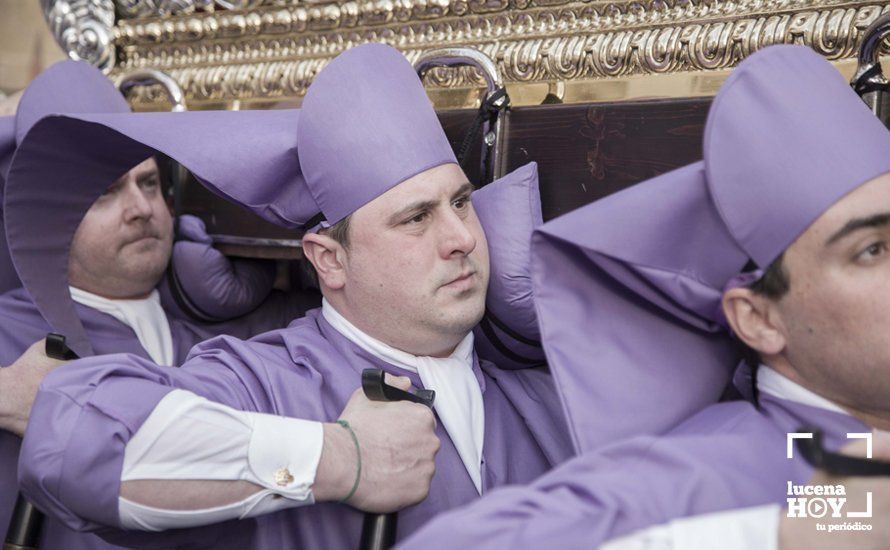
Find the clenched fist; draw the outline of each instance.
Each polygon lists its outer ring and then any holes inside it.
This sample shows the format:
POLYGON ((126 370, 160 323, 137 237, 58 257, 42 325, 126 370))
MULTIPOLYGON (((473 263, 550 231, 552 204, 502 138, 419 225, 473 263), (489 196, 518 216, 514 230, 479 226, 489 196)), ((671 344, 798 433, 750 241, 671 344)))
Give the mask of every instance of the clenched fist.
MULTIPOLYGON (((391 402, 378 402, 367 399, 360 388, 354 392, 340 416, 350 424, 359 442, 362 468, 358 488, 347 503, 366 512, 387 513, 415 504, 426 498, 435 469, 434 459, 441 445, 435 433, 435 419, 432 411, 424 405, 405 401, 391 402)), ((337 424, 324 424, 324 444, 313 490, 316 501, 338 501, 347 496, 355 483, 357 468, 357 458, 355 445, 347 429, 337 424)), ((387 383, 405 390, 410 388, 409 378, 387 376, 387 383)))

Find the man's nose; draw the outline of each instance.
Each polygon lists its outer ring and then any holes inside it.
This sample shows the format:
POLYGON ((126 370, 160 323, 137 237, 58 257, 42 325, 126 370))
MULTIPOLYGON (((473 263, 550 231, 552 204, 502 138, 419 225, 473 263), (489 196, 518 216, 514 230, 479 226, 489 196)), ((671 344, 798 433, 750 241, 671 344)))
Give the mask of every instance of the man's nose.
POLYGON ((135 180, 129 180, 125 185, 123 191, 123 202, 124 216, 128 221, 141 218, 150 218, 153 212, 151 204, 143 189, 138 184, 135 180))
POLYGON ((476 240, 467 223, 467 218, 463 218, 453 211, 450 211, 444 216, 442 232, 442 252, 444 258, 448 258, 455 254, 466 255, 470 254, 475 248, 476 244, 476 240))

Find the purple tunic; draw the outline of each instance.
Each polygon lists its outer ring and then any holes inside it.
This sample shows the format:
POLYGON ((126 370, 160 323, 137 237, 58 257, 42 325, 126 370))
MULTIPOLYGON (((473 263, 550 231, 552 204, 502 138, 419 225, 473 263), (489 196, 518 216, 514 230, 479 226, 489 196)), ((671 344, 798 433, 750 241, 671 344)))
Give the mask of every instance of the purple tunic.
MULTIPOLYGON (((181 363, 196 343, 221 334, 229 334, 246 337, 286 325, 292 319, 300 315, 317 302, 314 298, 276 293, 253 312, 232 321, 209 324, 198 323, 182 312, 171 297, 164 284, 159 289, 161 293, 162 305, 167 313, 171 331, 176 364, 181 363)), ((7 366, 16 360, 30 345, 46 336, 51 330, 24 289, 16 289, 0 295, 0 365, 7 366)), ((97 354, 131 353, 149 363, 150 359, 132 329, 111 316, 80 304, 74 305, 97 354)), ((0 530, 5 535, 17 494, 17 465, 21 440, 8 432, 0 431, 0 530)), ((110 548, 109 544, 93 535, 74 532, 52 518, 47 518, 44 524, 40 548, 89 549, 110 548)))
POLYGON ((559 548, 594 548, 605 541, 678 518, 770 503, 785 504, 788 482, 806 484, 814 471, 796 452, 794 459, 786 459, 786 433, 799 431, 803 425, 814 425, 824 430, 826 448, 835 450, 847 443, 846 433, 872 431, 853 417, 761 394, 761 411, 746 401, 727 402, 710 406, 662 437, 642 436, 570 460, 528 486, 500 489, 471 505, 438 517, 399 547, 409 549, 554 547, 559 548))
MULTIPOLYGON (((246 342, 223 336, 198 345, 180 369, 162 369, 135 355, 102 356, 81 360, 56 370, 46 379, 35 403, 20 462, 20 479, 26 495, 74 529, 93 529, 119 525, 118 502, 124 447, 161 398, 174 388, 187 389, 211 400, 240 409, 322 421, 334 421, 360 382, 361 370, 374 367, 411 378, 415 386, 422 386, 418 377, 375 358, 334 330, 316 309, 286 328, 265 334, 246 342)), ((549 374, 539 369, 504 371, 487 362, 475 360, 474 369, 483 393, 485 421, 482 474, 484 491, 505 484, 529 482, 569 456, 571 447, 549 374)), ((343 504, 317 504, 238 522, 161 534, 127 534, 106 531, 101 534, 128 544, 138 541, 168 547, 186 539, 203 547, 262 548, 356 548, 359 538, 363 514, 343 504)), ((407 536, 439 512, 468 503, 479 496, 455 448, 440 422, 436 432, 443 445, 436 458, 437 469, 427 500, 399 513, 399 538, 407 536)))

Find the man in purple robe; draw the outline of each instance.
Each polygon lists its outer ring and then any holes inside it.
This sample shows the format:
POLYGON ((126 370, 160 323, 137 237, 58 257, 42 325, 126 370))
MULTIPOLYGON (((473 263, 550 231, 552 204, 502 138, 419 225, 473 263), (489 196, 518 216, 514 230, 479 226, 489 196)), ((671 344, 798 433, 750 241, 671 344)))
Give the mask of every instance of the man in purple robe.
POLYGON ((749 56, 727 80, 713 102, 705 128, 704 159, 572 212, 543 226, 534 237, 532 270, 543 343, 565 407, 576 448, 583 453, 526 487, 506 488, 462 509, 440 516, 404 544, 403 548, 516 547, 592 548, 601 546, 610 550, 716 548, 763 549, 782 548, 888 548, 888 534, 878 517, 887 512, 889 481, 872 478, 833 481, 815 472, 788 434, 821 431, 825 448, 833 452, 857 438, 890 428, 888 361, 890 253, 890 135, 831 65, 807 47, 778 45, 749 56), (836 517, 830 509, 825 524, 867 523, 874 531, 821 532, 802 514, 798 488, 841 483, 874 491, 876 499, 852 491, 836 517), (695 408, 717 401, 740 358, 739 344, 750 360, 736 370, 735 385, 747 399, 714 404, 688 418, 695 408))
MULTIPOLYGON (((153 542, 165 548, 183 542, 217 548, 354 548, 359 542, 363 509, 387 508, 370 502, 403 492, 404 487, 375 484, 363 459, 375 444, 371 427, 354 425, 353 415, 340 412, 359 386, 362 370, 372 367, 409 378, 414 386, 436 390, 436 433, 441 443, 427 499, 400 512, 398 534, 405 537, 440 511, 469 502, 497 485, 528 482, 568 456, 570 449, 553 385, 541 369, 501 370, 475 356, 472 331, 484 312, 489 267, 486 240, 469 198, 472 188, 460 168, 411 63, 391 47, 375 44, 356 47, 335 59, 317 75, 299 111, 189 114, 193 128, 205 125, 251 151, 239 162, 232 157, 207 167, 171 145, 177 134, 153 134, 136 127, 139 120, 47 120, 37 125, 34 137, 102 131, 105 137, 140 134, 140 140, 180 160, 210 187, 273 221, 312 228, 303 239, 303 251, 316 270, 325 299, 322 306, 285 328, 245 341, 225 336, 197 345, 179 370, 160 369, 135 354, 83 359, 57 369, 44 382, 33 409, 23 448, 20 478, 27 496, 70 526, 131 543, 135 534, 112 533, 108 528, 167 532, 155 535, 153 542), (307 461, 294 447, 317 433, 300 418, 321 421, 345 443, 307 461), (350 449, 356 456, 337 472, 325 467, 327 452, 348 456, 350 449), (321 477, 334 478, 339 486, 322 492, 321 477), (235 518, 241 521, 188 529, 235 518), (246 129, 257 134, 239 143, 246 129)), ((47 163, 58 154, 46 150, 47 163)))
MULTIPOLYGON (((58 363, 51 361, 15 361, 30 345, 52 331, 64 334, 74 350, 82 356, 127 353, 162 367, 181 365, 192 345, 223 333, 244 337, 282 327, 317 303, 312 293, 274 293, 256 308, 255 295, 265 295, 272 283, 266 266, 231 261, 209 248, 201 221, 186 217, 180 221, 179 232, 198 242, 181 241, 172 248, 173 223, 163 195, 156 160, 149 155, 134 157, 110 147, 88 162, 103 164, 99 177, 79 179, 74 168, 87 157, 65 157, 63 164, 47 171, 34 150, 59 144, 49 139, 36 144, 29 132, 38 121, 51 114, 98 113, 132 115, 125 100, 99 70, 79 62, 61 62, 40 75, 25 92, 14 121, 0 118, 0 129, 8 130, 0 141, 6 155, 0 161, 0 173, 10 175, 4 185, 5 224, 12 256, 23 286, 0 295, 0 368, 0 532, 5 533, 18 490, 16 467, 30 407, 42 377, 58 363), (198 320, 175 299, 165 274, 173 251, 180 275, 200 269, 202 277, 179 280, 189 299, 200 298, 204 320, 198 320)), ((112 545, 91 534, 77 533, 51 517, 44 523, 40 546, 47 549, 108 548, 112 545)), ((393 419, 426 418, 402 407, 381 407, 361 398, 353 401, 353 412, 367 422, 391 424, 393 419)), ((389 475, 385 464, 371 453, 367 461, 389 475)), ((381 430, 394 438, 393 447, 402 435, 394 428, 381 430)), ((434 452, 410 449, 408 454, 432 456, 434 452)), ((114 394, 124 405, 131 396, 123 392, 114 394)), ((27 355, 39 353, 41 341, 27 355)), ((104 148, 102 143, 87 143, 88 147, 104 148)), ((309 454, 316 450, 307 444, 309 454)))

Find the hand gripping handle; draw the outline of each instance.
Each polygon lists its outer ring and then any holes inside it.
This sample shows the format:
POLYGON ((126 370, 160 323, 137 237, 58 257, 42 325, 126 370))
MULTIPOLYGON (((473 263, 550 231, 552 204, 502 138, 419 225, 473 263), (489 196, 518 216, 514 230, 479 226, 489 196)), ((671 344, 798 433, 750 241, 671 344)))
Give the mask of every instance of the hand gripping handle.
MULTIPOLYGON (((2 550, 37 550, 43 523, 43 516, 23 495, 19 493, 2 550)), ((79 357, 67 347, 65 336, 55 333, 49 333, 46 337, 45 354, 52 359, 63 360, 73 360, 79 357)))
MULTIPOLYGON (((365 369, 362 373, 362 384, 363 392, 370 401, 409 401, 422 404, 432 408, 436 393, 432 390, 420 389, 412 393, 386 384, 384 371, 377 369, 365 369)), ((359 546, 360 550, 385 550, 393 547, 395 543, 397 524, 397 512, 386 514, 365 513, 361 538, 359 546)))

